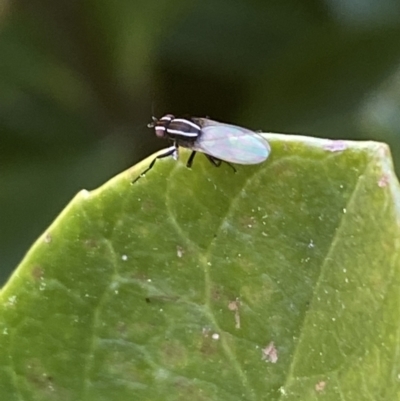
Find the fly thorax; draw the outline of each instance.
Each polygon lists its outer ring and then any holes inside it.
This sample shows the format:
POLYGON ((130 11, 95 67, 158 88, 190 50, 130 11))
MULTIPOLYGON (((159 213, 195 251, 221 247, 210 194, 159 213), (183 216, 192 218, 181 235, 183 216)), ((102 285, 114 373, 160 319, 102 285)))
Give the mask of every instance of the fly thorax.
POLYGON ((169 123, 166 129, 168 137, 175 140, 179 142, 192 143, 196 141, 201 133, 201 129, 200 125, 194 122, 189 119, 181 118, 173 118, 169 123))

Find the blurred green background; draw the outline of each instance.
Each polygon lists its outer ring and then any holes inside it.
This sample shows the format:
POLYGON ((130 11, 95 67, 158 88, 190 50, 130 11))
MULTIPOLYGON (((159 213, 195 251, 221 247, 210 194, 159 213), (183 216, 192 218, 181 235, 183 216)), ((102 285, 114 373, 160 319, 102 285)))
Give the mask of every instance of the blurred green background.
POLYGON ((400 2, 396 0, 126 0, 55 0, 0 1, 0 279, 4 282, 30 246, 80 188, 92 189, 166 144, 156 138, 146 126, 154 112, 157 117, 166 112, 208 117, 258 130, 294 133, 324 137, 380 140, 390 144, 395 161, 400 157, 400 2))

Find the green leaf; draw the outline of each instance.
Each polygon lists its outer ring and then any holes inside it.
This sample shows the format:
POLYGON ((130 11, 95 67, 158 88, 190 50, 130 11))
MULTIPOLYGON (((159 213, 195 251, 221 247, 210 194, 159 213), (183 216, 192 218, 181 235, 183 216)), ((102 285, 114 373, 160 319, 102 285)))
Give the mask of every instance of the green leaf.
POLYGON ((180 163, 169 158, 158 160, 153 169, 132 185, 131 181, 149 165, 151 158, 116 177, 94 192, 81 191, 30 250, 1 293, 0 332, 0 400, 230 400, 391 400, 398 399, 399 388, 398 347, 399 295, 399 189, 386 145, 372 142, 358 143, 269 134, 273 150, 270 158, 260 166, 239 166, 236 175, 226 164, 217 170, 200 154, 190 170, 184 166, 189 152, 183 150, 180 163))

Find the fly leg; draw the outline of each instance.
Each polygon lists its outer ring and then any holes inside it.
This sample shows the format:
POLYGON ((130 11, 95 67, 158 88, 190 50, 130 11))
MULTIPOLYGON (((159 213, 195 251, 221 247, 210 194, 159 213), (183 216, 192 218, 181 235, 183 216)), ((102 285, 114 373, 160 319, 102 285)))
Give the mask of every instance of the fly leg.
POLYGON ((192 152, 187 162, 186 166, 187 168, 191 168, 193 163, 194 158, 196 154, 196 151, 192 151, 192 152))
POLYGON ((237 171, 235 167, 230 163, 226 161, 221 160, 214 157, 206 154, 206 156, 211 163, 216 167, 220 167, 222 163, 223 162, 230 166, 233 170, 235 174, 237 171))
POLYGON ((142 172, 139 176, 132 181, 132 184, 136 183, 139 179, 143 177, 148 171, 152 169, 157 160, 160 159, 171 156, 172 155, 176 160, 178 156, 178 148, 174 143, 174 145, 166 149, 163 153, 159 155, 155 158, 153 160, 150 164, 148 168, 142 172))

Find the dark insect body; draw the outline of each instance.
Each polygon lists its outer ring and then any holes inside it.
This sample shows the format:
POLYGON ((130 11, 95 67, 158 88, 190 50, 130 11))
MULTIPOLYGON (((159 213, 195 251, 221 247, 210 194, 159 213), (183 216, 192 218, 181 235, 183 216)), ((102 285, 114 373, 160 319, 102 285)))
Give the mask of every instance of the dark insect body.
POLYGON ((268 142, 260 135, 253 131, 237 126, 218 122, 204 118, 198 118, 194 117, 186 118, 175 118, 173 114, 168 114, 159 119, 153 117, 153 121, 147 126, 154 129, 157 137, 169 140, 173 144, 154 159, 146 170, 132 182, 135 182, 149 171, 154 165, 157 159, 172 156, 176 159, 178 158, 179 146, 193 150, 187 162, 187 167, 191 167, 195 156, 197 152, 203 153, 210 161, 214 165, 218 167, 224 162, 231 166, 235 172, 237 170, 230 164, 257 164, 266 160, 270 153, 270 147, 268 142))

